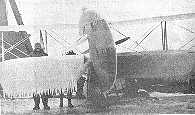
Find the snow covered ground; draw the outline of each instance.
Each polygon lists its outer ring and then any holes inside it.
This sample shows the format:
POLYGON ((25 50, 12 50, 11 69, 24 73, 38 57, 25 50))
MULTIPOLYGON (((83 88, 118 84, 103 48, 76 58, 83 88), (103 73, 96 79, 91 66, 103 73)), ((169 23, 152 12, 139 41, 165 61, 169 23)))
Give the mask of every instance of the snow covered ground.
POLYGON ((112 100, 117 101, 109 107, 109 109, 104 109, 106 110, 90 107, 87 103, 86 105, 85 100, 76 100, 76 99, 72 102, 75 106, 73 109, 67 108, 67 101, 68 100, 64 99, 64 106, 63 108, 59 108, 59 99, 55 98, 49 99, 49 105, 51 108, 51 110, 47 111, 42 110, 43 106, 42 107, 42 103, 40 104, 41 110, 37 111, 33 111, 32 109, 34 105, 33 99, 13 100, 6 100, 2 99, 1 102, 1 113, 4 114, 33 114, 37 115, 50 114, 62 114, 66 113, 79 114, 111 114, 109 115, 116 114, 121 114, 146 113, 167 113, 165 114, 176 113, 178 114, 183 113, 187 113, 189 114, 194 113, 195 115, 195 95, 193 94, 183 94, 175 93, 177 94, 165 93, 154 92, 150 94, 150 95, 154 97, 158 97, 160 99, 158 100, 149 99, 143 98, 132 98, 134 99, 126 98, 121 98, 117 97, 112 100))

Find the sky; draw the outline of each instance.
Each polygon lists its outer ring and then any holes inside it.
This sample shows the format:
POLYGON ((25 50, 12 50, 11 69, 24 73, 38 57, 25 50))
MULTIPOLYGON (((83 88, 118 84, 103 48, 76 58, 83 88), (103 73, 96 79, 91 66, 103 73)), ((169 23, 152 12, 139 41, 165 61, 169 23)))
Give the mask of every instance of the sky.
MULTIPOLYGON (((108 21, 118 21, 135 19, 149 17, 170 15, 188 13, 195 13, 195 0, 16 0, 17 4, 25 25, 53 25, 50 30, 46 30, 51 34, 57 38, 63 45, 61 45, 51 38, 50 37, 49 50, 51 55, 61 55, 62 51, 66 50, 67 45, 65 42, 65 40, 71 44, 80 37, 78 34, 78 28, 72 27, 65 27, 60 24, 78 24, 79 18, 81 14, 81 9, 84 7, 95 10, 100 13, 101 16, 108 21), (56 53, 56 48, 57 50, 58 53, 56 53)), ((193 25, 195 22, 194 18, 189 20, 179 21, 175 21, 168 25, 168 31, 169 45, 170 49, 177 49, 186 42, 194 37, 194 34, 185 31, 175 25, 179 24, 183 26, 191 29, 195 31, 195 27, 193 25)), ((121 31, 128 36, 132 37, 134 41, 140 41, 143 37, 144 33, 150 28, 159 23, 151 23, 149 24, 125 25, 117 25, 117 29, 121 31)), ((157 50, 161 49, 161 35, 160 26, 149 38, 149 40, 144 41, 143 46, 150 50, 157 50)), ((39 28, 32 28, 27 31, 31 34, 32 44, 39 41, 39 28)), ((8 19, 9 25, 16 25, 16 22, 12 12, 11 13, 11 8, 8 2, 10 0, 4 0, 7 1, 7 7, 8 19)), ((120 35, 117 32, 112 30, 113 34, 113 37, 115 41, 124 37, 120 35)), ((122 45, 128 47, 134 45, 132 41, 128 41, 122 45)), ((78 46, 79 49, 87 49, 87 43, 83 44, 85 45, 78 46)), ((129 51, 128 49, 124 50, 122 47, 118 48, 118 52, 125 51, 129 51)), ((185 48, 190 48, 193 44, 190 45, 185 48)), ((144 50, 139 48, 133 50, 144 50)))
MULTIPOLYGON (((77 24, 80 16, 82 7, 85 7, 97 10, 105 18, 109 21, 127 20, 131 19, 147 17, 166 15, 195 12, 195 0, 16 0, 17 3, 25 25, 40 25, 63 24, 73 24, 71 23, 77 24)), ((13 20, 12 22, 11 20, 10 25, 14 24, 13 20)))

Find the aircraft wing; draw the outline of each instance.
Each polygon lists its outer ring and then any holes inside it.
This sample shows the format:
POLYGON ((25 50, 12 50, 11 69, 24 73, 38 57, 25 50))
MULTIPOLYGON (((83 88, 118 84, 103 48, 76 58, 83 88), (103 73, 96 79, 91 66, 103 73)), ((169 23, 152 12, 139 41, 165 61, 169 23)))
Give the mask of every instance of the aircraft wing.
MULTIPOLYGON (((182 20, 195 18, 195 13, 186 13, 184 14, 179 14, 163 16, 150 17, 144 18, 135 19, 129 20, 119 21, 109 22, 108 20, 108 23, 115 24, 141 24, 154 22, 167 21, 171 21, 182 20)), ((50 28, 57 26, 55 25, 19 25, 15 26, 0 26, 0 31, 25 31, 31 28, 37 28, 45 30, 46 29, 52 29, 50 28)), ((59 25, 72 27, 77 28, 78 28, 78 24, 59 24, 59 25)))
POLYGON ((80 73, 82 70, 84 66, 84 57, 82 56, 76 56, 56 57, 51 57, 45 56, 47 57, 37 57, 21 58, 12 60, 8 60, 1 63, 0 64, 0 79, 4 94, 6 94, 10 96, 17 97, 17 95, 26 94, 30 95, 31 94, 36 92, 40 93, 44 91, 44 92, 49 90, 49 89, 53 91, 55 89, 61 90, 61 87, 64 91, 67 87, 72 89, 76 87, 76 82, 79 77, 80 77, 80 73))
POLYGON ((113 24, 128 24, 126 23, 131 24, 142 24, 156 22, 167 21, 171 21, 182 20, 195 18, 195 13, 188 13, 184 14, 178 14, 174 15, 160 16, 153 17, 143 18, 135 19, 131 20, 127 20, 115 22, 110 22, 113 24))

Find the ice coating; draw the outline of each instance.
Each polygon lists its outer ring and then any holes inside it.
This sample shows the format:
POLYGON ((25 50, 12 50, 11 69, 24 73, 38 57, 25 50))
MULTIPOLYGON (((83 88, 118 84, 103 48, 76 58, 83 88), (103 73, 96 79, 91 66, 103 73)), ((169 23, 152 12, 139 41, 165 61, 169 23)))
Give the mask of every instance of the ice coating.
POLYGON ((24 93, 25 94, 31 94, 35 92, 40 93, 44 91, 57 89, 60 90, 61 88, 64 90, 67 88, 72 88, 76 87, 76 82, 79 77, 84 66, 84 61, 83 57, 75 56, 68 56, 59 58, 61 57, 56 58, 50 57, 35 57, 16 59, 11 60, 0 63, 0 75, 1 75, 0 79, 4 94, 11 95, 14 97, 18 97, 16 96, 24 93))

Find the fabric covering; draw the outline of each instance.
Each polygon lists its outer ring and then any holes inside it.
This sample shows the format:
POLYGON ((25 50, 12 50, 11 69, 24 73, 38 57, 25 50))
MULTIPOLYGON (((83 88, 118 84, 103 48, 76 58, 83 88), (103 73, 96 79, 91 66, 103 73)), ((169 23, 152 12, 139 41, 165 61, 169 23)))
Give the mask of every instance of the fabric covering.
POLYGON ((56 89, 57 90, 69 88, 76 88, 76 82, 78 78, 79 78, 84 66, 84 57, 80 56, 68 56, 64 57, 60 57, 56 58, 52 57, 34 57, 15 59, 7 61, 0 63, 0 73, 1 77, 0 78, 0 82, 3 88, 3 92, 9 96, 12 95, 10 96, 16 97, 17 95, 24 94, 24 93, 29 95, 35 92, 40 93, 49 89, 52 90, 56 89))
POLYGON ((150 51, 137 53, 127 52, 118 54, 118 62, 117 66, 121 69, 118 69, 118 75, 122 78, 137 78, 152 79, 165 80, 169 82, 177 81, 181 81, 182 82, 186 81, 191 77, 193 77, 189 74, 195 71, 194 67, 195 61, 195 53, 190 53, 186 51, 173 51, 169 50, 171 51, 150 51))

